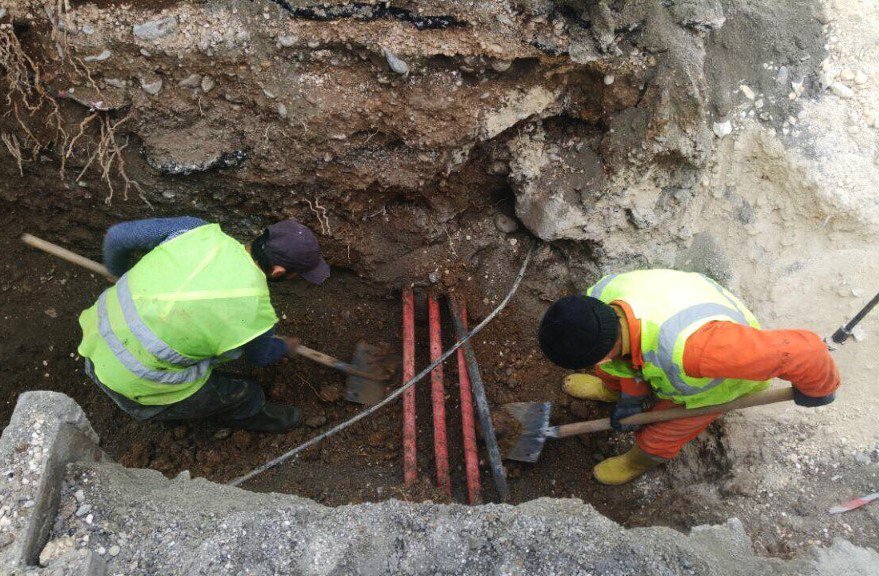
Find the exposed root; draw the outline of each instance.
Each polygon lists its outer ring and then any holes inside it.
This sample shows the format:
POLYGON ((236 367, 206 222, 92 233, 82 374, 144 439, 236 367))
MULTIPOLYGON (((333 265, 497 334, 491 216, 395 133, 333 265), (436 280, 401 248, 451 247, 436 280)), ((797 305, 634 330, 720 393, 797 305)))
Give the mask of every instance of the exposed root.
POLYGON ((21 175, 23 176, 22 157, 21 149, 18 140, 14 134, 3 133, 0 138, 16 161, 17 166, 21 175))
POLYGON ((129 189, 134 188, 147 205, 152 207, 146 198, 143 190, 138 182, 130 179, 126 171, 123 151, 128 147, 128 136, 121 145, 117 132, 121 126, 131 119, 129 115, 113 123, 108 112, 94 111, 79 124, 78 131, 68 142, 64 151, 62 163, 62 173, 66 164, 66 160, 74 154, 74 146, 82 137, 93 122, 97 121, 99 128, 96 146, 75 179, 79 181, 94 164, 100 172, 100 178, 105 184, 108 190, 105 201, 109 206, 115 193, 112 176, 116 176, 123 181, 122 193, 124 198, 128 200, 129 189))
POLYGON ((322 235, 327 236, 331 236, 331 230, 326 208, 319 204, 319 201, 316 197, 313 204, 309 199, 305 198, 304 200, 315 215, 320 225, 322 235))

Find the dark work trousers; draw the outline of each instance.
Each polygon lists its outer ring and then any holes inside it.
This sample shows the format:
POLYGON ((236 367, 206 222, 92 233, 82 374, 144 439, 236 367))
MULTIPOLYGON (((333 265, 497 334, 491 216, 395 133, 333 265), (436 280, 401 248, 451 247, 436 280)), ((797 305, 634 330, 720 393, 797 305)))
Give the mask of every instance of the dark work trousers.
POLYGON ((261 411, 266 403, 266 397, 260 384, 254 380, 215 370, 204 385, 192 395, 176 403, 164 406, 150 406, 142 405, 108 388, 98 380, 94 372, 92 363, 86 358, 86 374, 106 392, 122 410, 138 420, 163 421, 184 421, 207 418, 213 418, 226 425, 234 427, 242 420, 252 417, 261 411))

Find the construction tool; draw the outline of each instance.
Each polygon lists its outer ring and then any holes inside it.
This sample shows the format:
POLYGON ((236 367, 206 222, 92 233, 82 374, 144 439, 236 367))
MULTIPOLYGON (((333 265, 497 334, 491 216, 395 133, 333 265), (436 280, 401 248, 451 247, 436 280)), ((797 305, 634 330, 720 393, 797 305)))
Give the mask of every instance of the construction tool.
MULTIPOLYGON (((346 400, 362 404, 373 404, 385 397, 385 388, 383 382, 388 381, 395 371, 395 361, 389 355, 387 347, 372 345, 360 340, 356 346, 351 363, 346 363, 330 356, 302 345, 297 346, 294 353, 331 368, 341 371, 349 376, 346 389, 346 400)), ((118 279, 103 265, 57 245, 25 233, 21 239, 24 243, 104 276, 112 283, 118 279)))
POLYGON ((845 512, 856 509, 873 501, 879 499, 879 492, 877 492, 857 498, 842 503, 829 509, 829 514, 836 514, 845 512))
MULTIPOLYGON (((489 406, 475 354, 469 342, 465 342, 461 348, 464 350, 465 359, 482 431, 487 448, 494 482, 499 499, 502 503, 509 501, 510 495, 509 489, 497 439, 491 418, 489 406)), ((456 334, 459 340, 463 340, 467 334, 462 318, 462 306, 453 298, 449 298, 449 306, 456 334)))
MULTIPOLYGON (((507 404, 502 407, 519 423, 522 429, 517 441, 504 457, 508 459, 531 463, 537 461, 547 438, 561 438, 611 429, 609 418, 557 426, 549 426, 551 407, 551 403, 522 402, 507 404)), ((779 388, 745 396, 724 404, 693 409, 679 408, 638 414, 621 420, 620 424, 636 424, 640 425, 708 414, 721 413, 761 405, 793 400, 793 388, 779 388)), ((848 322, 844 324, 831 336, 823 340, 831 351, 835 349, 834 344, 842 344, 852 335, 854 327, 879 303, 878 293, 848 322)))
MULTIPOLYGON (((507 459, 531 463, 536 462, 543 448, 546 438, 560 438, 608 430, 612 428, 609 418, 600 419, 557 426, 549 426, 551 403, 522 402, 507 404, 502 407, 518 421, 522 429, 519 438, 506 455, 507 459)), ((620 424, 634 424, 641 425, 709 414, 722 413, 750 407, 793 400, 794 396, 793 387, 769 390, 741 397, 728 403, 691 409, 679 408, 641 413, 620 420, 620 424)))

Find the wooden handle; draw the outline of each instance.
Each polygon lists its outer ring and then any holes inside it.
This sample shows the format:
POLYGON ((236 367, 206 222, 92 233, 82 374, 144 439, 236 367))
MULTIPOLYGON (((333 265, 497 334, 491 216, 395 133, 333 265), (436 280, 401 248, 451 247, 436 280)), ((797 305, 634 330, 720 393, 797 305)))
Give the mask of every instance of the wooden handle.
POLYGON ((109 272, 106 267, 99 263, 79 255, 57 245, 28 234, 24 234, 20 239, 26 244, 33 247, 63 259, 104 276, 112 282, 116 282, 116 277, 109 272))
POLYGON ((307 347, 300 344, 296 348, 294 353, 309 359, 323 365, 343 372, 351 375, 361 377, 369 380, 380 381, 386 377, 358 369, 354 366, 345 362, 316 350, 307 347))
MULTIPOLYGON (((794 394, 792 387, 767 390, 762 392, 744 396, 730 402, 718 405, 702 407, 693 409, 677 408, 640 413, 621 420, 621 424, 646 424, 691 417, 708 414, 723 413, 750 407, 793 400, 794 394)), ((601 419, 557 426, 550 436, 559 438, 607 430, 611 429, 610 418, 601 419)))

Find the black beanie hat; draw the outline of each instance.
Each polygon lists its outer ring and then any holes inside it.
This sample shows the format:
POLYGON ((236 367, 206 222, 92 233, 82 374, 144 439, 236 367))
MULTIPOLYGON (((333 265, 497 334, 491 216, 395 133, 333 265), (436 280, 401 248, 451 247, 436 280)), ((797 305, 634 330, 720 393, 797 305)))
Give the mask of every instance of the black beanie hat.
POLYGON ((619 336, 619 318, 610 306, 593 297, 580 295, 563 297, 551 305, 542 318, 538 334, 540 346, 545 356, 554 363, 564 368, 575 370, 593 366, 611 352, 619 336))

